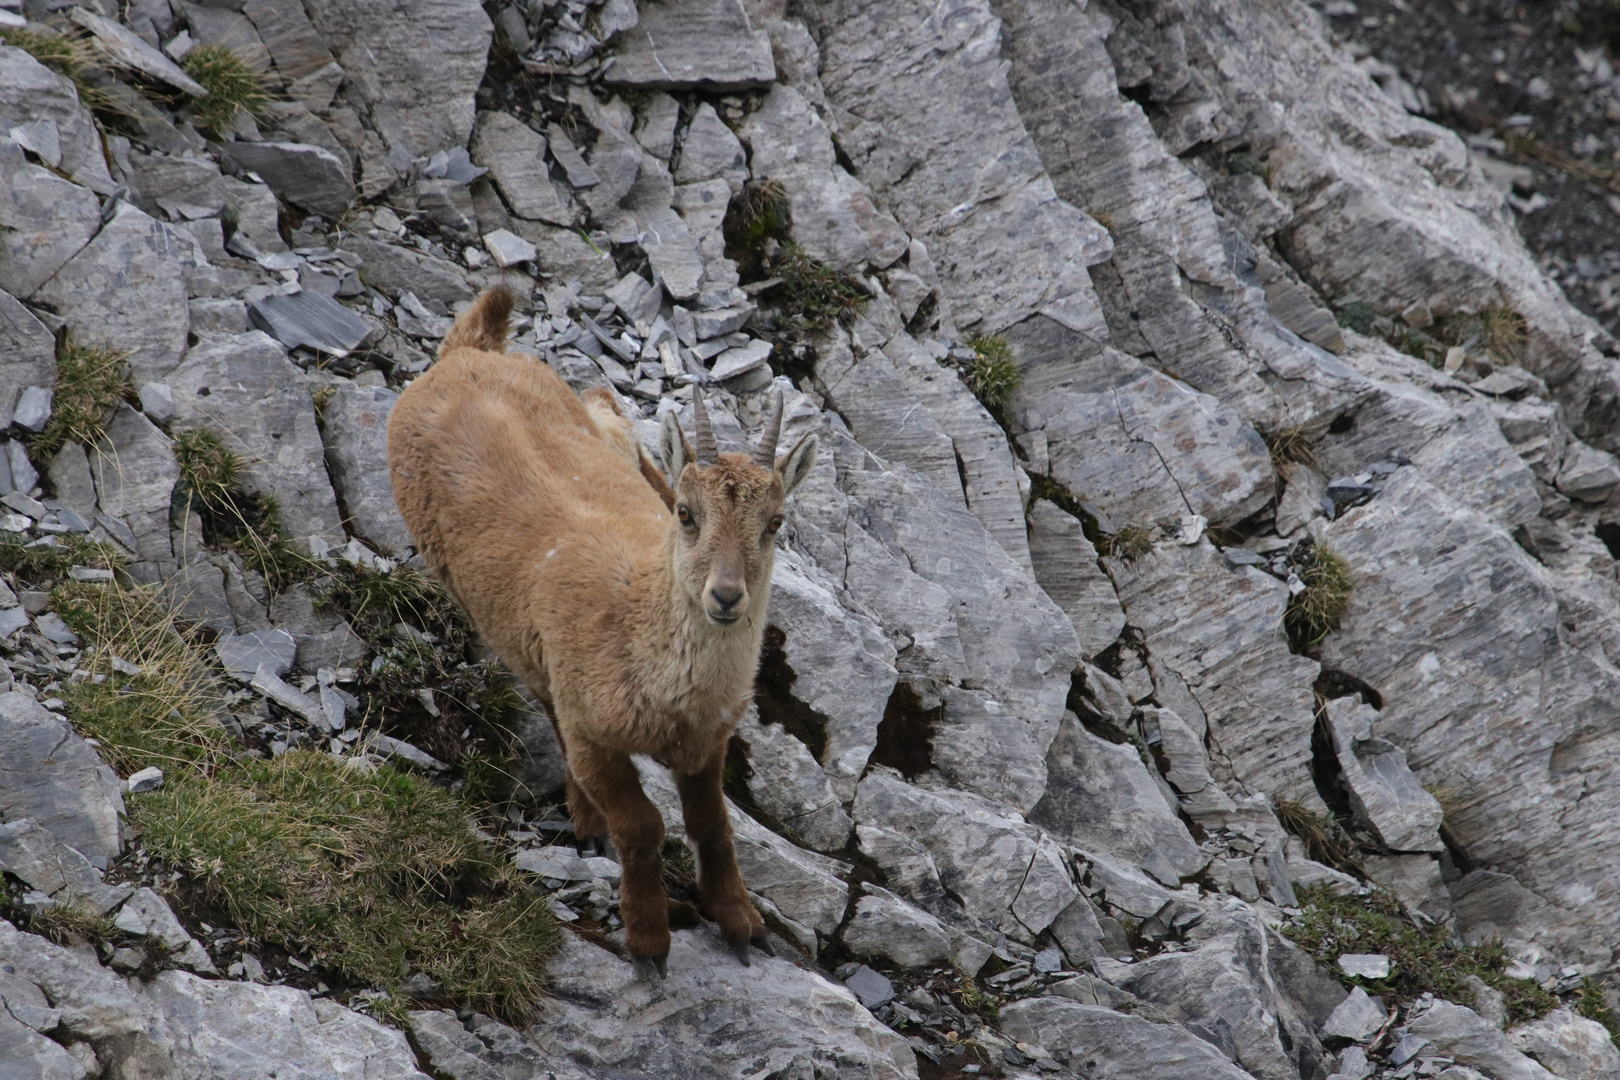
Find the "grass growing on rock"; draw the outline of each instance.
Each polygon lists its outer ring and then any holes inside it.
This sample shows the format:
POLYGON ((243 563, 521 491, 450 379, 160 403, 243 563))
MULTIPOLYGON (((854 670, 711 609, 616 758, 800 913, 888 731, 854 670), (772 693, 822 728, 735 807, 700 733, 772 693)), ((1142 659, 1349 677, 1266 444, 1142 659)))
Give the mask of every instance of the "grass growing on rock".
POLYGON ((1106 538, 1107 549, 1105 553, 1130 561, 1135 561, 1152 551, 1153 541, 1153 530, 1149 527, 1127 523, 1111 536, 1106 538))
POLYGON ((23 534, 0 533, 0 568, 12 573, 27 587, 47 591, 67 576, 72 566, 116 570, 125 563, 125 556, 112 544, 94 541, 81 534, 68 534, 58 537, 52 545, 32 545, 23 534))
POLYGON ((101 70, 102 58, 86 35, 75 32, 64 34, 44 33, 24 28, 0 28, 0 42, 23 50, 43 65, 72 82, 82 102, 93 109, 106 109, 113 104, 107 94, 95 84, 95 74, 101 70))
POLYGON ((1313 448, 1307 433, 1307 425, 1300 424, 1283 427, 1268 433, 1262 433, 1269 450, 1274 471, 1281 473, 1287 464, 1296 463, 1315 469, 1317 463, 1313 448))
POLYGON ((198 876, 210 898, 224 907, 244 930, 312 957, 356 983, 383 988, 396 998, 406 977, 419 971, 440 988, 444 997, 519 1023, 530 1015, 544 993, 544 966, 559 944, 558 928, 541 898, 526 889, 496 851, 479 837, 454 795, 422 779, 384 766, 371 771, 314 751, 291 751, 278 758, 223 770, 206 781, 167 786, 138 801, 137 818, 149 852, 198 876))
POLYGON ((853 278, 816 262, 798 245, 790 244, 783 247, 772 268, 782 282, 769 291, 773 299, 786 313, 793 328, 801 333, 825 330, 835 323, 847 325, 868 298, 867 292, 853 278))
POLYGON ((194 510, 201 518, 204 541, 237 550, 247 567, 262 574, 273 591, 279 591, 294 582, 306 580, 316 572, 316 565, 283 538, 278 505, 274 497, 247 493, 242 484, 244 464, 216 432, 202 429, 178 433, 173 444, 181 476, 175 490, 175 506, 181 517, 194 510))
POLYGON ((126 354, 79 344, 68 333, 57 349, 58 377, 52 400, 52 414, 46 426, 32 442, 32 449, 39 459, 49 459, 68 441, 90 446, 104 433, 113 413, 129 393, 126 354))
POLYGON ((1301 890, 1301 915, 1282 927, 1282 932, 1346 984, 1363 986, 1368 992, 1407 1002, 1426 992, 1457 1003, 1475 1004, 1475 995, 1467 979, 1473 975, 1503 994, 1511 1023, 1537 1018, 1559 1005, 1559 998, 1530 981, 1507 977, 1504 972, 1511 957, 1498 941, 1465 946, 1454 942, 1449 926, 1442 924, 1419 927, 1406 918, 1397 900, 1380 889, 1361 897, 1337 897, 1324 885, 1301 890), (1338 966, 1338 956, 1345 953, 1376 953, 1390 957, 1390 976, 1379 980, 1344 976, 1338 966))
POLYGON ((1284 615, 1284 624, 1294 651, 1299 652, 1316 645, 1337 627, 1348 606, 1353 590, 1353 585, 1349 563, 1327 544, 1316 544, 1307 559, 1296 571, 1306 588, 1291 598, 1284 615))
POLYGON ((1009 403, 1022 378, 1022 373, 1013 358, 1011 347, 1003 337, 982 335, 970 338, 967 343, 976 355, 968 367, 967 378, 969 387, 990 412, 999 418, 1009 403))
POLYGON ((192 117, 200 127, 219 133, 231 125, 240 111, 256 116, 270 100, 263 77, 252 69, 230 48, 220 45, 199 45, 186 55, 183 66, 187 74, 208 90, 208 96, 191 101, 192 117))

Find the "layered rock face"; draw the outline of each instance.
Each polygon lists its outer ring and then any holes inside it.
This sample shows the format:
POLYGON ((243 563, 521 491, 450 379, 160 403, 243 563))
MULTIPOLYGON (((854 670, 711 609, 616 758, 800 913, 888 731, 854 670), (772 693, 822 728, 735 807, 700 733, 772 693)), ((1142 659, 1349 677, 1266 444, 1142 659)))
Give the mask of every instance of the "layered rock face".
MULTIPOLYGON (((153 1, 83 24, 126 50, 229 44, 275 91, 264 111, 209 133, 108 75, 134 105, 116 128, 22 48, 0 50, 0 392, 2 528, 45 546, 67 532, 106 542, 214 636, 236 717, 282 748, 315 736, 337 756, 443 773, 444 763, 391 734, 343 739, 345 684, 380 651, 296 585, 280 592, 206 538, 177 495, 179 439, 209 431, 241 457, 243 493, 274 502, 287 538, 328 565, 416 565, 387 481, 387 414, 473 296, 500 283, 519 295, 513 345, 582 388, 608 388, 655 456, 659 421, 703 394, 724 451, 756 440, 776 393, 786 397, 785 445, 815 431, 822 452, 786 512, 756 701, 732 745, 731 810, 740 863, 780 954, 739 968, 707 925, 677 930, 668 979, 641 983, 615 951, 617 864, 577 845, 555 806, 561 755, 540 712, 525 713, 519 780, 538 797, 509 811, 511 858, 560 919, 600 928, 566 938, 544 1012, 522 1029, 430 998, 393 1014, 403 1031, 219 955, 213 938, 116 869, 132 852, 121 782, 49 694, 80 644, 41 594, 0 589, 9 668, 0 697, 0 869, 32 909, 84 904, 176 958, 158 975, 0 925, 0 1073, 22 1077, 723 1077, 779 1080, 991 1074, 1308 1080, 1373 1073, 1509 1077, 1620 1075, 1602 1029, 1565 1008, 1507 1031, 1487 1002, 1381 1002, 1345 988, 1279 933, 1307 886, 1390 889, 1413 919, 1507 946, 1515 972, 1562 993, 1608 972, 1620 933, 1620 594, 1613 558, 1620 372, 1611 341, 1539 271, 1464 141, 1390 99, 1298 0, 906 0, 590 2, 263 0, 209 6, 153 1), (58 392, 58 339, 125 352, 132 386, 93 442, 29 457, 58 392), (787 252, 855 290, 836 318, 794 323, 780 274, 787 252), (1359 850, 1355 877, 1320 863, 1283 826, 1333 816, 1359 850), (1349 602, 1332 623, 1302 634, 1295 616, 1330 554, 1344 570, 1349 602), (1004 349, 1017 387, 991 401, 976 366, 1004 349), (783 217, 768 238, 739 228, 766 203, 783 217)), ((684 829, 668 771, 647 760, 642 782, 677 840, 684 829)))

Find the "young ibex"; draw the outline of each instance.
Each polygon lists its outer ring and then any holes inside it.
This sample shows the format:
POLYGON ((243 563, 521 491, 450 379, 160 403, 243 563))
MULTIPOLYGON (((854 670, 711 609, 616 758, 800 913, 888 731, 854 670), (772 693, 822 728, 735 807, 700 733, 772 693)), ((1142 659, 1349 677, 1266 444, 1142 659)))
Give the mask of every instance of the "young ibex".
POLYGON ((600 391, 586 404, 543 361, 503 352, 513 296, 496 288, 459 318, 440 348, 440 361, 402 393, 389 423, 388 444, 394 498, 426 562, 446 583, 489 643, 550 710, 566 757, 568 801, 579 838, 609 836, 622 863, 621 913, 638 970, 666 972, 670 937, 661 870, 662 818, 641 788, 631 754, 647 754, 673 770, 697 858, 701 899, 739 960, 748 965, 750 942, 769 951, 762 918, 749 898, 736 863, 721 783, 727 741, 751 700, 760 653, 782 503, 815 463, 816 440, 808 435, 778 461, 781 397, 753 455, 721 454, 695 387, 696 445, 688 443, 673 413, 665 416, 659 443, 672 488, 644 458, 631 425, 600 391))

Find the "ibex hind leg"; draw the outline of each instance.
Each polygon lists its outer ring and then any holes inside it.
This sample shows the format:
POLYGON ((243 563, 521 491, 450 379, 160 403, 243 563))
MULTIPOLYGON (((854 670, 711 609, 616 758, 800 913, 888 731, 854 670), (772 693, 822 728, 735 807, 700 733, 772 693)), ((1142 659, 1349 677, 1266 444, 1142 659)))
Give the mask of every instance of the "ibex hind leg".
POLYGON ((568 748, 575 781, 606 820, 608 834, 616 850, 621 869, 620 910, 626 929, 626 943, 639 973, 665 972, 670 944, 668 905, 663 886, 661 846, 665 835, 662 816, 643 791, 635 768, 628 755, 577 741, 568 748))
POLYGON ((556 720, 552 702, 534 694, 550 718, 560 748, 563 752, 567 801, 575 835, 580 841, 587 854, 608 854, 605 849, 609 834, 608 819, 578 780, 568 754, 568 745, 556 720))
POLYGON ((687 832, 698 852, 699 888, 706 915, 715 920, 734 955, 746 966, 750 965, 750 943, 768 955, 775 955, 761 916, 750 898, 736 862, 733 837, 722 789, 724 743, 707 766, 697 773, 676 776, 687 832))

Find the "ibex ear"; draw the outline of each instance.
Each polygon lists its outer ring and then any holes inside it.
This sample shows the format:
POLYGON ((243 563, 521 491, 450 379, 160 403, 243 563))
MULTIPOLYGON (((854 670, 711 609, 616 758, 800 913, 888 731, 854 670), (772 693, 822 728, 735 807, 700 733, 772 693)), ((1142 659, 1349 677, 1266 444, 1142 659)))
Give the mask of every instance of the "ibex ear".
POLYGON ((814 433, 810 433, 805 436, 785 455, 777 460, 776 471, 781 475, 784 488, 784 496, 791 493, 810 473, 815 463, 817 452, 817 441, 814 433))
POLYGON ((664 415, 660 430, 659 449, 663 464, 672 484, 677 483, 686 464, 694 458, 694 452, 681 429, 676 412, 669 412, 664 415))

